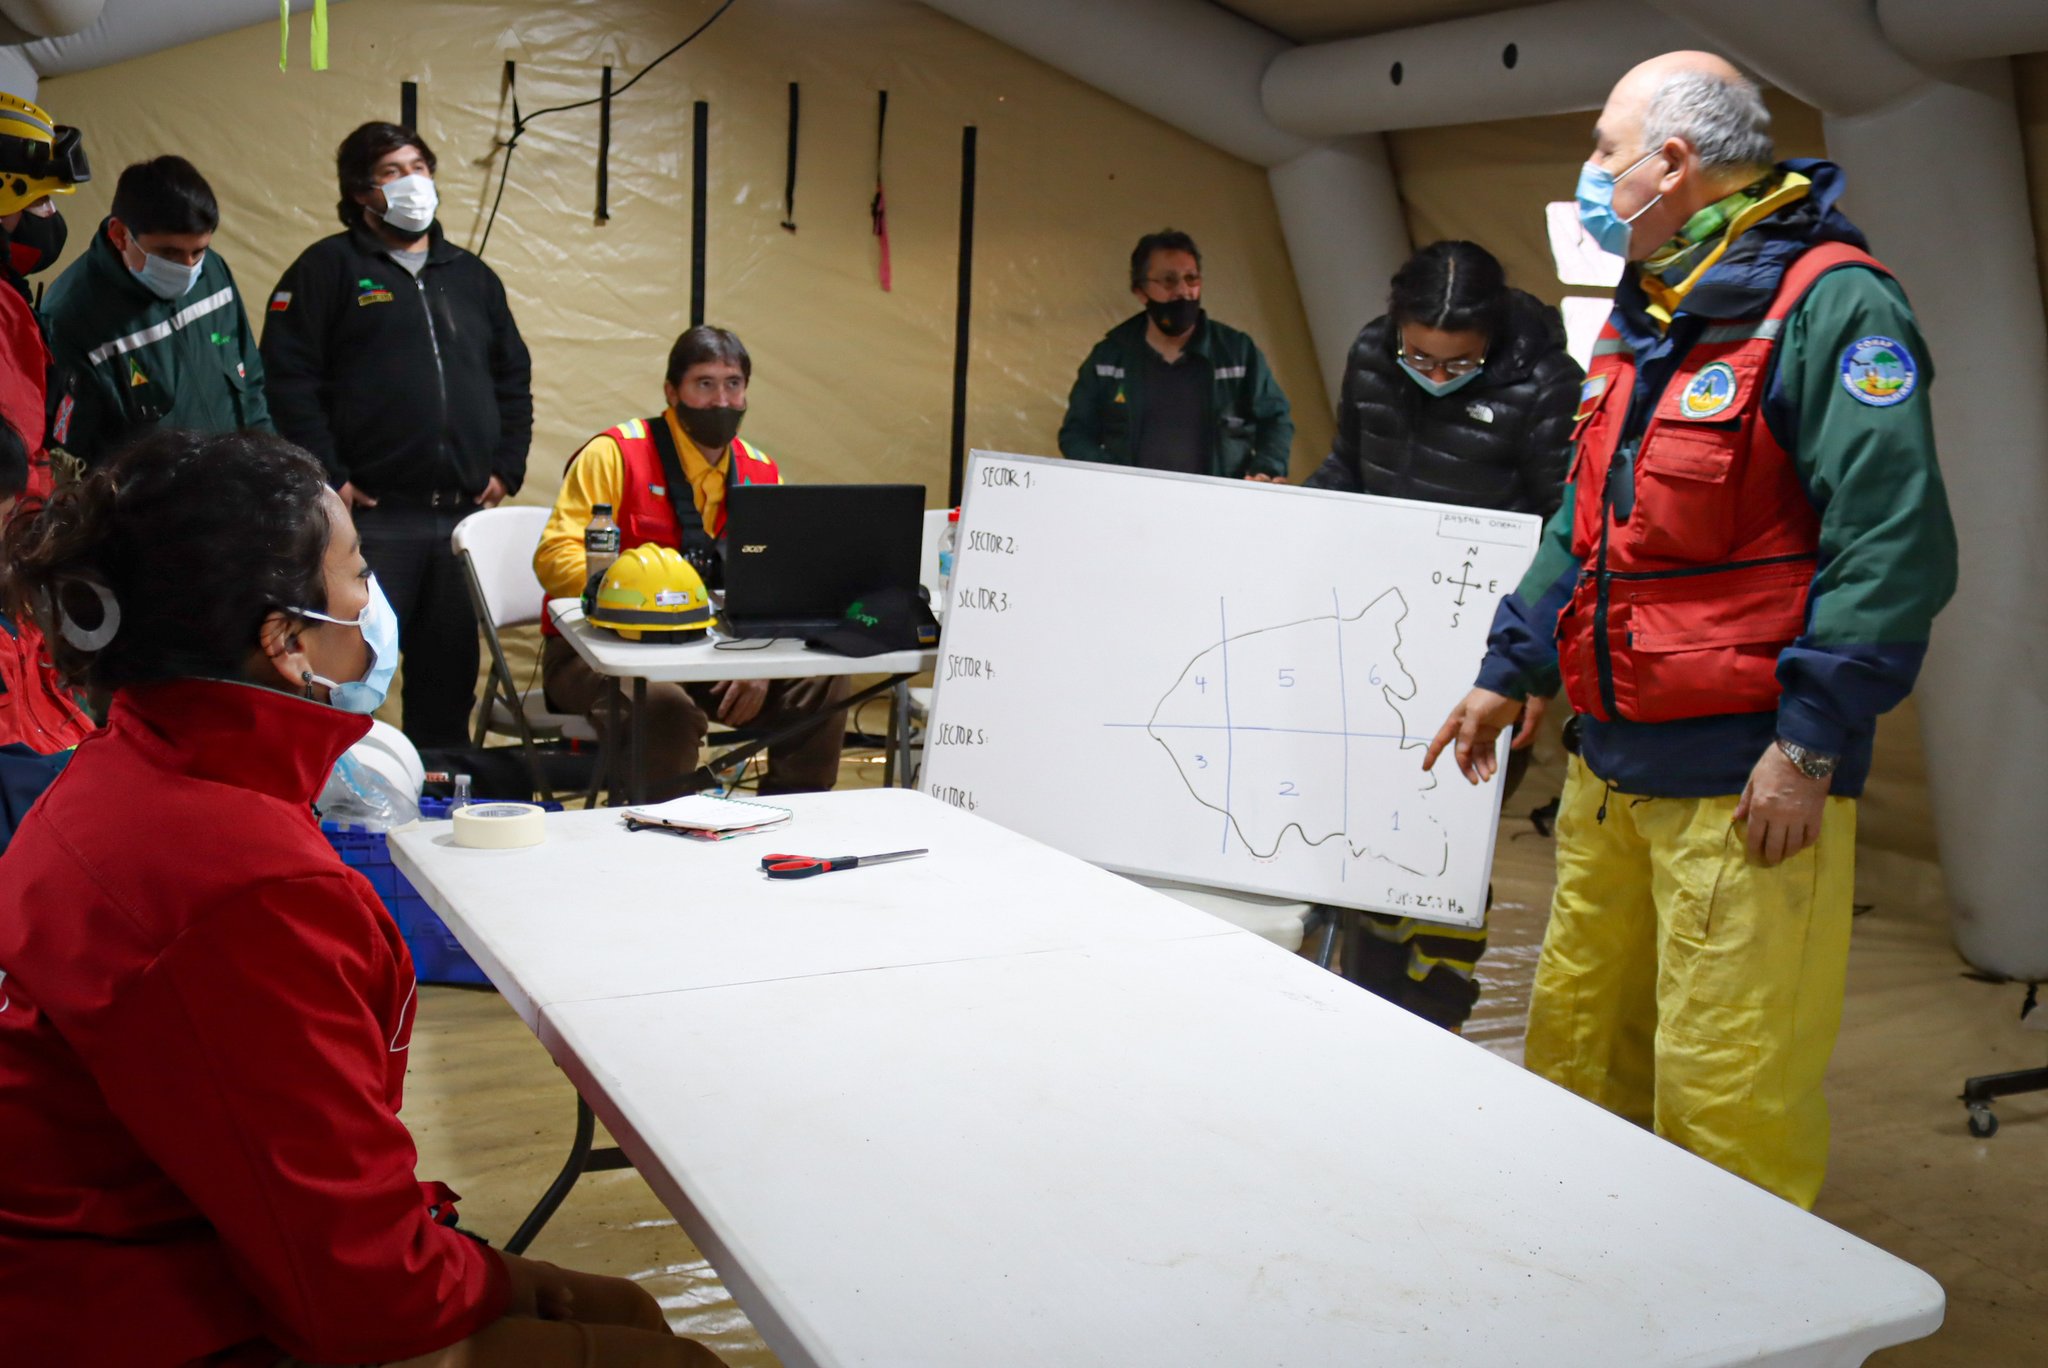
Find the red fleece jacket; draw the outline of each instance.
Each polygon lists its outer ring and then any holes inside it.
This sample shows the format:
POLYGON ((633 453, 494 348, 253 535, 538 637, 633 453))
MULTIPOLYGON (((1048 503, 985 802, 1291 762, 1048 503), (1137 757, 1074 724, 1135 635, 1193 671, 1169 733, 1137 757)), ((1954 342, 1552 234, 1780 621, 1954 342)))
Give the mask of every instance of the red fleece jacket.
POLYGON ((415 1146, 398 1117, 417 988, 406 945, 366 881, 338 861, 309 809, 338 755, 367 731, 367 720, 283 693, 228 682, 184 681, 117 693, 107 728, 88 738, 0 859, 0 1320, 9 1362, 98 1364, 273 1363, 282 1351, 315 1362, 380 1362, 419 1355, 462 1339, 505 1312, 510 1290, 499 1258, 429 1215, 436 1187, 415 1182, 415 1146))

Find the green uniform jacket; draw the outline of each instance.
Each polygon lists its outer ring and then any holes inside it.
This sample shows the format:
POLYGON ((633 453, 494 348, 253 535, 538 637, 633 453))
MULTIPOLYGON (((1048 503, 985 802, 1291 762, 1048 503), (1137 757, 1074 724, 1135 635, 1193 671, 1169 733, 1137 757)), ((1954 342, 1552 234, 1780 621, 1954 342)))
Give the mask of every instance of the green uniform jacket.
MULTIPOLYGON (((1285 477, 1294 429, 1288 403, 1259 349, 1246 334, 1204 316, 1185 353, 1189 360, 1214 372, 1204 424, 1210 433, 1210 474, 1234 478, 1253 473, 1285 477)), ((1058 440, 1061 453, 1069 459, 1133 466, 1144 415, 1143 383, 1146 315, 1142 312, 1113 328, 1091 351, 1076 378, 1058 440)))
POLYGON ((57 372, 49 445, 62 448, 89 466, 98 465, 127 442, 160 425, 220 432, 247 428, 274 431, 264 394, 263 371, 256 343, 230 269, 218 253, 208 250, 197 283, 180 299, 165 302, 135 279, 109 240, 104 220, 87 250, 51 286, 43 305, 57 372))

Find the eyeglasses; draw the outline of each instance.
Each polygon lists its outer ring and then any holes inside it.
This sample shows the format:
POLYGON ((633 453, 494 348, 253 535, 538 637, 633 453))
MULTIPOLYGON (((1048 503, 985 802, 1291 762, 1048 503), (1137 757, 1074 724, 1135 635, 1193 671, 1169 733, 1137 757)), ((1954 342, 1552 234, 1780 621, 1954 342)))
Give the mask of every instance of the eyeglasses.
POLYGON ((1203 280, 1199 273, 1190 273, 1185 275, 1173 274, 1147 277, 1147 282, 1169 291, 1185 286, 1191 290, 1199 290, 1203 280))
POLYGON ((1426 373, 1440 369, 1454 377, 1468 375, 1482 368, 1484 364, 1484 357, 1477 360, 1466 358, 1442 360, 1414 350, 1404 348, 1399 351, 1400 358, 1416 371, 1426 373))

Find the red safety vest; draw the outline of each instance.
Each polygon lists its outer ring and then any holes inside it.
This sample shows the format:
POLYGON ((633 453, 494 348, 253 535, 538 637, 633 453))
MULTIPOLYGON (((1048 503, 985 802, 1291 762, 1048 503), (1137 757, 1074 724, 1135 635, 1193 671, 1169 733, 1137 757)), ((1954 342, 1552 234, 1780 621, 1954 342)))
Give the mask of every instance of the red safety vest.
MULTIPOLYGON (((16 429, 29 456, 30 467, 23 501, 37 503, 47 498, 55 486, 46 448, 47 379, 51 356, 32 308, 10 284, 0 281, 0 415, 16 429)), ((67 396, 61 418, 68 419, 70 400, 67 396)))
POLYGON ((1830 242, 1810 249, 1790 266, 1763 318, 1708 325, 1667 381, 1637 444, 1634 507, 1626 522, 1612 518, 1606 488, 1636 382, 1635 354, 1610 321, 1600 335, 1582 399, 1574 467, 1573 553, 1584 569, 1557 628, 1561 674, 1573 709, 1603 721, 1657 722, 1776 709, 1780 692, 1776 671, 1779 655, 1803 631, 1819 545, 1819 517, 1791 458, 1762 420, 1761 401, 1784 322, 1823 273, 1852 264, 1890 274, 1867 252, 1830 242))
POLYGON ((0 745, 20 743, 39 753, 54 754, 77 745, 94 727, 93 721, 59 680, 44 648, 44 639, 32 621, 10 619, 12 626, 0 626, 0 745))
MULTIPOLYGON (((616 443, 622 456, 622 484, 614 516, 621 530, 620 551, 651 543, 682 550, 684 541, 669 494, 668 480, 653 433, 653 425, 667 423, 665 414, 654 418, 631 420, 602 432, 616 443)), ((780 474, 774 462, 734 437, 726 486, 781 483, 780 474)), ((710 536, 723 537, 726 511, 722 501, 710 536)), ((558 634, 544 609, 542 616, 543 635, 558 634)), ((676 491, 684 501, 692 498, 687 491, 676 491)))

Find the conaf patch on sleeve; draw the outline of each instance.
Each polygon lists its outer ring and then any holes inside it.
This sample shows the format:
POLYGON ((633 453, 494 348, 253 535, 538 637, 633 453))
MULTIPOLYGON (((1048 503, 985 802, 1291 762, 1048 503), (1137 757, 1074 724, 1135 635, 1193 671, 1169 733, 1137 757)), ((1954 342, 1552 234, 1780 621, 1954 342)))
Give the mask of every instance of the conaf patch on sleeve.
POLYGON ((1872 407, 1893 407, 1906 401, 1917 389, 1918 367, 1909 350, 1897 340, 1881 335, 1873 335, 1858 340, 1845 349, 1839 365, 1839 376, 1844 389, 1859 402, 1872 407))
POLYGON ((1578 409, 1574 415, 1574 422, 1579 422, 1589 417, 1608 387, 1610 376, 1604 372, 1586 378, 1582 384, 1578 409))

